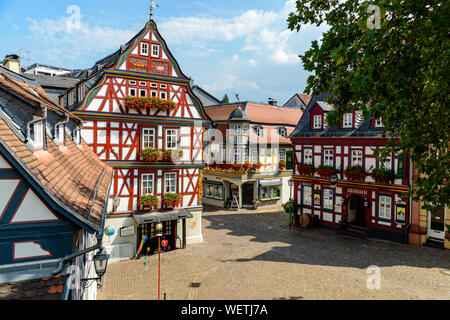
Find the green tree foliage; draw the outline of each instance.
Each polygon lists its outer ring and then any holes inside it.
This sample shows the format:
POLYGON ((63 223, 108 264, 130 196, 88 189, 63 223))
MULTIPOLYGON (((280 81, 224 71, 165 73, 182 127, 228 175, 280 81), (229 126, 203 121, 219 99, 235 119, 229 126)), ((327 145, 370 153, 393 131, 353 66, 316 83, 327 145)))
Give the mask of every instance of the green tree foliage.
POLYGON ((388 146, 379 156, 382 160, 391 152, 405 152, 414 162, 415 169, 422 175, 416 179, 411 193, 416 200, 422 199, 428 209, 450 205, 450 158, 448 152, 450 131, 449 82, 450 72, 449 67, 450 55, 448 29, 450 18, 450 1, 422 0, 380 0, 376 1, 358 0, 298 0, 296 4, 296 10, 288 17, 289 29, 300 31, 303 26, 327 24, 328 28, 321 41, 313 41, 311 49, 301 56, 305 69, 314 73, 308 79, 307 91, 314 94, 322 92, 332 93, 328 102, 338 106, 328 117, 329 125, 337 126, 344 114, 354 108, 362 110, 365 118, 382 118, 386 136, 390 138, 388 146))
POLYGON ((229 104, 229 98, 227 94, 226 93, 221 102, 223 104, 229 104))

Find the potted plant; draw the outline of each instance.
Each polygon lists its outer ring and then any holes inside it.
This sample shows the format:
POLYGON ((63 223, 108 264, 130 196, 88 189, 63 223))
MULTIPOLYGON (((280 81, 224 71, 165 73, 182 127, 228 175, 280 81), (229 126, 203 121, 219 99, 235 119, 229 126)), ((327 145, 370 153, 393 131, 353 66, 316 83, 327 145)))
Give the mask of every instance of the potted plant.
POLYGON ((149 162, 155 162, 160 160, 162 155, 160 151, 154 148, 147 148, 141 151, 141 157, 144 161, 149 162))
POLYGON ((178 207, 181 204, 182 200, 182 196, 178 194, 170 193, 166 193, 162 199, 162 204, 165 209, 169 209, 178 207))
POLYGON ((254 210, 257 210, 260 204, 259 200, 257 199, 255 200, 253 200, 252 203, 254 210))
POLYGON ((280 170, 286 170, 286 161, 280 161, 279 166, 280 170))
POLYGON ((298 167, 299 175, 304 176, 313 176, 316 170, 313 165, 303 164, 299 164, 298 167))
POLYGON ((296 204, 295 206, 295 201, 293 200, 289 200, 283 207, 286 213, 291 214, 293 214, 295 210, 296 204))
POLYGON ((145 195, 140 198, 139 197, 138 203, 139 205, 143 210, 148 209, 148 210, 157 209, 160 203, 160 201, 158 197, 153 195, 145 195))
POLYGON ((380 183, 385 184, 392 183, 395 179, 395 175, 394 171, 390 170, 386 170, 383 168, 376 168, 372 170, 371 175, 373 179, 374 179, 376 183, 380 183))
POLYGON ((350 180, 355 181, 364 181, 364 180, 367 175, 367 173, 365 169, 361 166, 358 165, 356 166, 347 167, 347 168, 344 173, 346 177, 350 180))
POLYGON ((320 177, 324 178, 328 178, 333 174, 337 173, 337 170, 334 168, 330 166, 324 166, 322 165, 318 167, 316 171, 320 176, 320 177))

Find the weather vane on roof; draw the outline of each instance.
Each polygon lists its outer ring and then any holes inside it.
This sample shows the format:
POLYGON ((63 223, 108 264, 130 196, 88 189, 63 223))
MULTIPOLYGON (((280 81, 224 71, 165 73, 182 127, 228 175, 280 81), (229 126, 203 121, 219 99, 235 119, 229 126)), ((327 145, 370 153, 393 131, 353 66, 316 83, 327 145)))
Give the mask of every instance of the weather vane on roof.
POLYGON ((159 8, 159 6, 156 2, 151 0, 150 3, 150 20, 154 19, 153 18, 153 9, 155 8, 159 8))

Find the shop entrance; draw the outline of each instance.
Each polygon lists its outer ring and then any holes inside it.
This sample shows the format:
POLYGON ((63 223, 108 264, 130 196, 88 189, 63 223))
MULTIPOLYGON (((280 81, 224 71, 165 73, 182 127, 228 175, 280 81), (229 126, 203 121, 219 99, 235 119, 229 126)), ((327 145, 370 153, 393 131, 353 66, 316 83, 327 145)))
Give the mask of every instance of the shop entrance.
MULTIPOLYGON (((166 222, 162 222, 163 226, 162 234, 165 238, 161 237, 159 238, 155 236, 159 233, 156 230, 157 223, 152 223, 140 225, 138 227, 138 240, 137 247, 139 251, 139 249, 145 236, 149 239, 144 244, 140 252, 139 256, 152 255, 158 252, 158 241, 166 240, 170 243, 165 251, 171 251, 176 249, 176 237, 177 231, 176 229, 177 225, 177 221, 168 221, 166 222)), ((163 251, 163 248, 160 249, 163 251)))
POLYGON ((253 204, 254 196, 254 184, 252 183, 247 183, 243 185, 242 192, 243 205, 250 206, 254 205, 253 204))
POLYGON ((445 238, 445 209, 443 208, 441 209, 436 210, 432 213, 429 213, 428 226, 428 236, 429 238, 438 240, 443 241, 445 238))
POLYGON ((367 224, 366 212, 366 208, 364 207, 364 203, 363 199, 359 196, 353 196, 349 199, 348 206, 348 221, 349 225, 357 226, 366 228, 367 224))

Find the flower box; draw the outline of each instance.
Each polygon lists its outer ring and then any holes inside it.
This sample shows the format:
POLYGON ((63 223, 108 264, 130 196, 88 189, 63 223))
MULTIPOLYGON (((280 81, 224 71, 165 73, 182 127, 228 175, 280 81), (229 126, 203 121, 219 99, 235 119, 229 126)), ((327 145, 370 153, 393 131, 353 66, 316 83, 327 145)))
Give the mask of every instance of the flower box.
POLYGON ((144 161, 149 162, 155 162, 160 160, 162 155, 162 154, 159 150, 152 148, 147 148, 141 151, 141 157, 144 161))
POLYGON ((316 171, 321 176, 319 177, 325 178, 329 178, 332 174, 336 174, 337 173, 336 169, 330 166, 319 166, 316 171))
POLYGON ((182 196, 178 194, 168 193, 164 195, 164 196, 162 199, 162 203, 163 207, 167 209, 171 208, 175 208, 179 206, 181 204, 182 200, 182 196))
POLYGON ((183 155, 184 154, 183 151, 182 151, 167 150, 163 152, 162 157, 162 161, 165 162, 169 162, 171 163, 179 160, 183 155))
POLYGON ((157 209, 160 203, 160 201, 158 197, 157 196, 149 195, 143 195, 138 201, 139 206, 143 209, 147 209, 151 210, 153 209, 157 209))
POLYGON ((393 183, 393 182, 395 179, 395 173, 391 170, 386 170, 382 168, 376 168, 372 170, 371 175, 373 179, 374 179, 376 183, 385 184, 393 183))
POLYGON ((142 110, 165 111, 174 111, 177 105, 173 102, 168 101, 157 98, 151 97, 152 98, 144 97, 129 97, 131 96, 125 98, 125 107, 134 110, 142 110))
POLYGON ((314 167, 314 166, 306 164, 299 164, 298 167, 299 175, 304 176, 313 176, 316 170, 314 167))
POLYGON ((234 163, 235 164, 231 165, 232 170, 236 172, 242 172, 243 170, 243 166, 242 164, 234 163))
POLYGON ((286 161, 280 161, 279 165, 279 169, 282 170, 286 170, 286 161))
POLYGON ((347 178, 352 181, 364 181, 364 180, 368 174, 365 169, 361 166, 350 166, 352 167, 347 167, 347 168, 344 173, 347 178))

